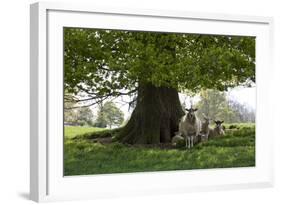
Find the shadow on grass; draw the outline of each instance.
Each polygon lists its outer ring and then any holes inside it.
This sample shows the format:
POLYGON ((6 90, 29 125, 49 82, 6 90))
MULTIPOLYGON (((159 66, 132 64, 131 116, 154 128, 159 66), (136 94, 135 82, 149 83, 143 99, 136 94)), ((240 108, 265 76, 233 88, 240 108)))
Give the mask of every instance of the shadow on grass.
POLYGON ((100 174, 117 173, 128 173, 135 172, 158 171, 181 170, 199 169, 220 168, 243 167, 255 166, 255 128, 242 128, 231 132, 223 137, 212 139, 206 142, 198 144, 190 150, 183 148, 169 148, 165 149, 158 147, 134 146, 125 145, 117 142, 104 144, 87 139, 73 140, 67 140, 65 144, 64 162, 65 172, 65 176, 78 175, 100 174))

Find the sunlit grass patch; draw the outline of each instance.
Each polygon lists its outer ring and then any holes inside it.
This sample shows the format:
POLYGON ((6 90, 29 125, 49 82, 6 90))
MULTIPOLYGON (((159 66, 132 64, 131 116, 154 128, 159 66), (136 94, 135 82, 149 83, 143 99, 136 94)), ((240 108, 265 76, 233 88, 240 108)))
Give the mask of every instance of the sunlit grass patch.
POLYGON ((80 135, 91 132, 95 132, 104 130, 104 128, 91 127, 81 126, 64 126, 64 137, 67 138, 72 138, 78 135, 80 135))

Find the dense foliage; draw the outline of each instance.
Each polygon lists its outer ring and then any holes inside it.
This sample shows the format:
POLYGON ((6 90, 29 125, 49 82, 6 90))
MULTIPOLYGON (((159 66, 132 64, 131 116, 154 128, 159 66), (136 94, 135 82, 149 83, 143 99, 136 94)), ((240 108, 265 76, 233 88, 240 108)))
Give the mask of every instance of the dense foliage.
POLYGON ((122 95, 135 95, 140 84, 151 84, 158 87, 173 87, 179 91, 186 90, 196 91, 207 88, 214 88, 220 90, 225 90, 229 87, 233 87, 239 84, 249 85, 255 81, 255 37, 250 37, 207 35, 172 33, 146 32, 123 31, 73 28, 64 28, 64 84, 67 95, 74 96, 79 94, 80 98, 75 101, 84 102, 98 103, 106 99, 122 95))

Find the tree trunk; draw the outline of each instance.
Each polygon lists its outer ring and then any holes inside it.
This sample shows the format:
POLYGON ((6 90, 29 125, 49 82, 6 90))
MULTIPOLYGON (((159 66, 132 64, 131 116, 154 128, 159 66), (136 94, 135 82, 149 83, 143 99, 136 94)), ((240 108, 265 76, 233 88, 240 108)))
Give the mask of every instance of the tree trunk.
POLYGON ((178 93, 176 89, 163 87, 156 87, 152 85, 144 85, 139 87, 138 92, 137 103, 129 121, 126 125, 120 132, 118 138, 122 142, 132 144, 150 144, 165 143, 170 142, 174 132, 178 131, 178 124, 180 119, 184 114, 179 99, 178 93))

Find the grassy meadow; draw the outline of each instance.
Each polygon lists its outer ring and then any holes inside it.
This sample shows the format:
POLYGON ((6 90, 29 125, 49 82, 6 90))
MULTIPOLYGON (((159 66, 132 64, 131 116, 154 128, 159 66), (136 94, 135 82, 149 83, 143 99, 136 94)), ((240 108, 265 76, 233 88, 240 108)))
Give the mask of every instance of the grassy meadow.
POLYGON ((87 175, 98 174, 155 171, 182 170, 216 168, 245 167, 255 166, 255 124, 245 123, 243 124, 237 124, 225 125, 226 129, 226 135, 219 138, 210 139, 209 141, 200 143, 196 145, 191 149, 187 150, 183 147, 173 147, 169 144, 161 145, 128 145, 119 143, 114 140, 114 136, 118 129, 112 130, 107 130, 99 128, 87 127, 83 127, 65 126, 64 157, 64 176, 79 175, 87 175))

